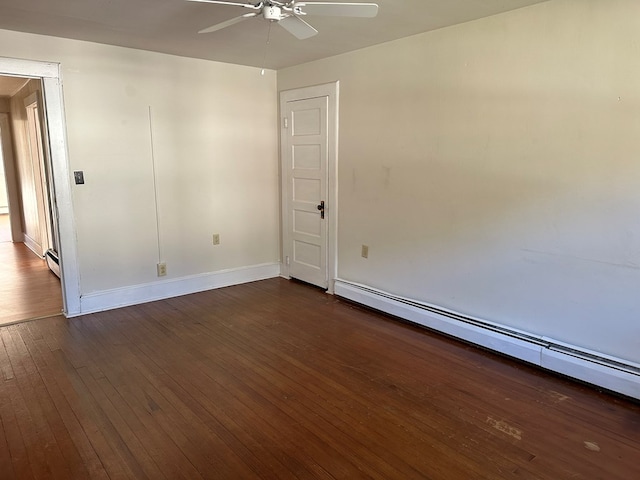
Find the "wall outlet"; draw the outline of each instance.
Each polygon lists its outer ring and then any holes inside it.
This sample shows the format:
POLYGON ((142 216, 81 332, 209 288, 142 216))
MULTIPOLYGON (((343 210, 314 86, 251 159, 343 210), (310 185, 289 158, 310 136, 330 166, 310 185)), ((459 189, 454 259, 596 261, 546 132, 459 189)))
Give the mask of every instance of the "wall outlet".
POLYGON ((366 245, 362 245, 361 252, 361 256, 364 258, 368 258, 369 251, 369 247, 366 245))
POLYGON ((157 264, 157 276, 159 277, 166 276, 167 274, 167 268, 166 263, 162 262, 161 262, 157 264))
POLYGON ((212 239, 213 245, 219 245, 220 243, 220 235, 218 234, 213 234, 212 239))

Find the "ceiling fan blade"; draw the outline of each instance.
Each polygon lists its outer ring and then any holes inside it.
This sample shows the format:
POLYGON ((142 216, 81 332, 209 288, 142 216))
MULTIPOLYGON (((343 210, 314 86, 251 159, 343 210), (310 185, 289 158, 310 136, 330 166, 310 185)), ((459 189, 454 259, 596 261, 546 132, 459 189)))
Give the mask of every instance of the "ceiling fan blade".
POLYGON ((355 3, 351 2, 347 3, 327 2, 295 2, 293 5, 294 8, 300 8, 303 13, 311 15, 337 16, 350 17, 372 18, 377 16, 378 10, 378 5, 374 3, 355 3))
POLYGON ((202 3, 216 4, 230 6, 234 6, 248 8, 255 10, 261 10, 261 6, 246 3, 230 2, 226 1, 210 0, 188 0, 186 1, 202 3))
POLYGON ((256 13, 248 13, 239 17, 233 18, 224 22, 211 26, 202 30, 198 31, 199 34, 208 33, 214 32, 241 22, 249 18, 255 17, 259 14, 256 13))
POLYGON ((297 38, 303 40, 315 36, 318 32, 315 28, 300 18, 294 15, 292 15, 281 20, 276 23, 286 30, 297 38))

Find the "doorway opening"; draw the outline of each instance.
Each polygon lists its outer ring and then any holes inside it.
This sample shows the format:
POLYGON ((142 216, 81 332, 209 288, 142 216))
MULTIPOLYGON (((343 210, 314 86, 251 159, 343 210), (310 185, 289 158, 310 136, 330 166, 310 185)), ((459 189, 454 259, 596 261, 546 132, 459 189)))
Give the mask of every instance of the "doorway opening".
POLYGON ((0 325, 61 314, 63 305, 57 245, 57 224, 54 214, 54 197, 42 80, 37 78, 13 76, 0 76, 0 227, 0 283, 3 293, 3 301, 0 310, 0 325))

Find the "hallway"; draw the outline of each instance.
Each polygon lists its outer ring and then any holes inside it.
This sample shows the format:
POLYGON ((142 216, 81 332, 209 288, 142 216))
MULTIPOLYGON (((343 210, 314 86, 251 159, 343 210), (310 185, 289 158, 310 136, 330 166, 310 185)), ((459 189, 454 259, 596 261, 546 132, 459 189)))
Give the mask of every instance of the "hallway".
POLYGON ((62 308, 62 299, 60 281, 48 268, 45 261, 41 260, 22 243, 12 243, 10 239, 8 215, 0 215, 0 326, 21 321, 61 314, 62 308))

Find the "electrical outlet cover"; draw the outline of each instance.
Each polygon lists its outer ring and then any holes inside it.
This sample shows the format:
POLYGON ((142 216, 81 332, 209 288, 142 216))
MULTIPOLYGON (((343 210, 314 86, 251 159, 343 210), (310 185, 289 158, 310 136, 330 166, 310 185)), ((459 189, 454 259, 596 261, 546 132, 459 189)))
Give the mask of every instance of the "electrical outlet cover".
POLYGON ((167 272, 166 263, 158 263, 157 266, 157 277, 166 276, 167 272))

